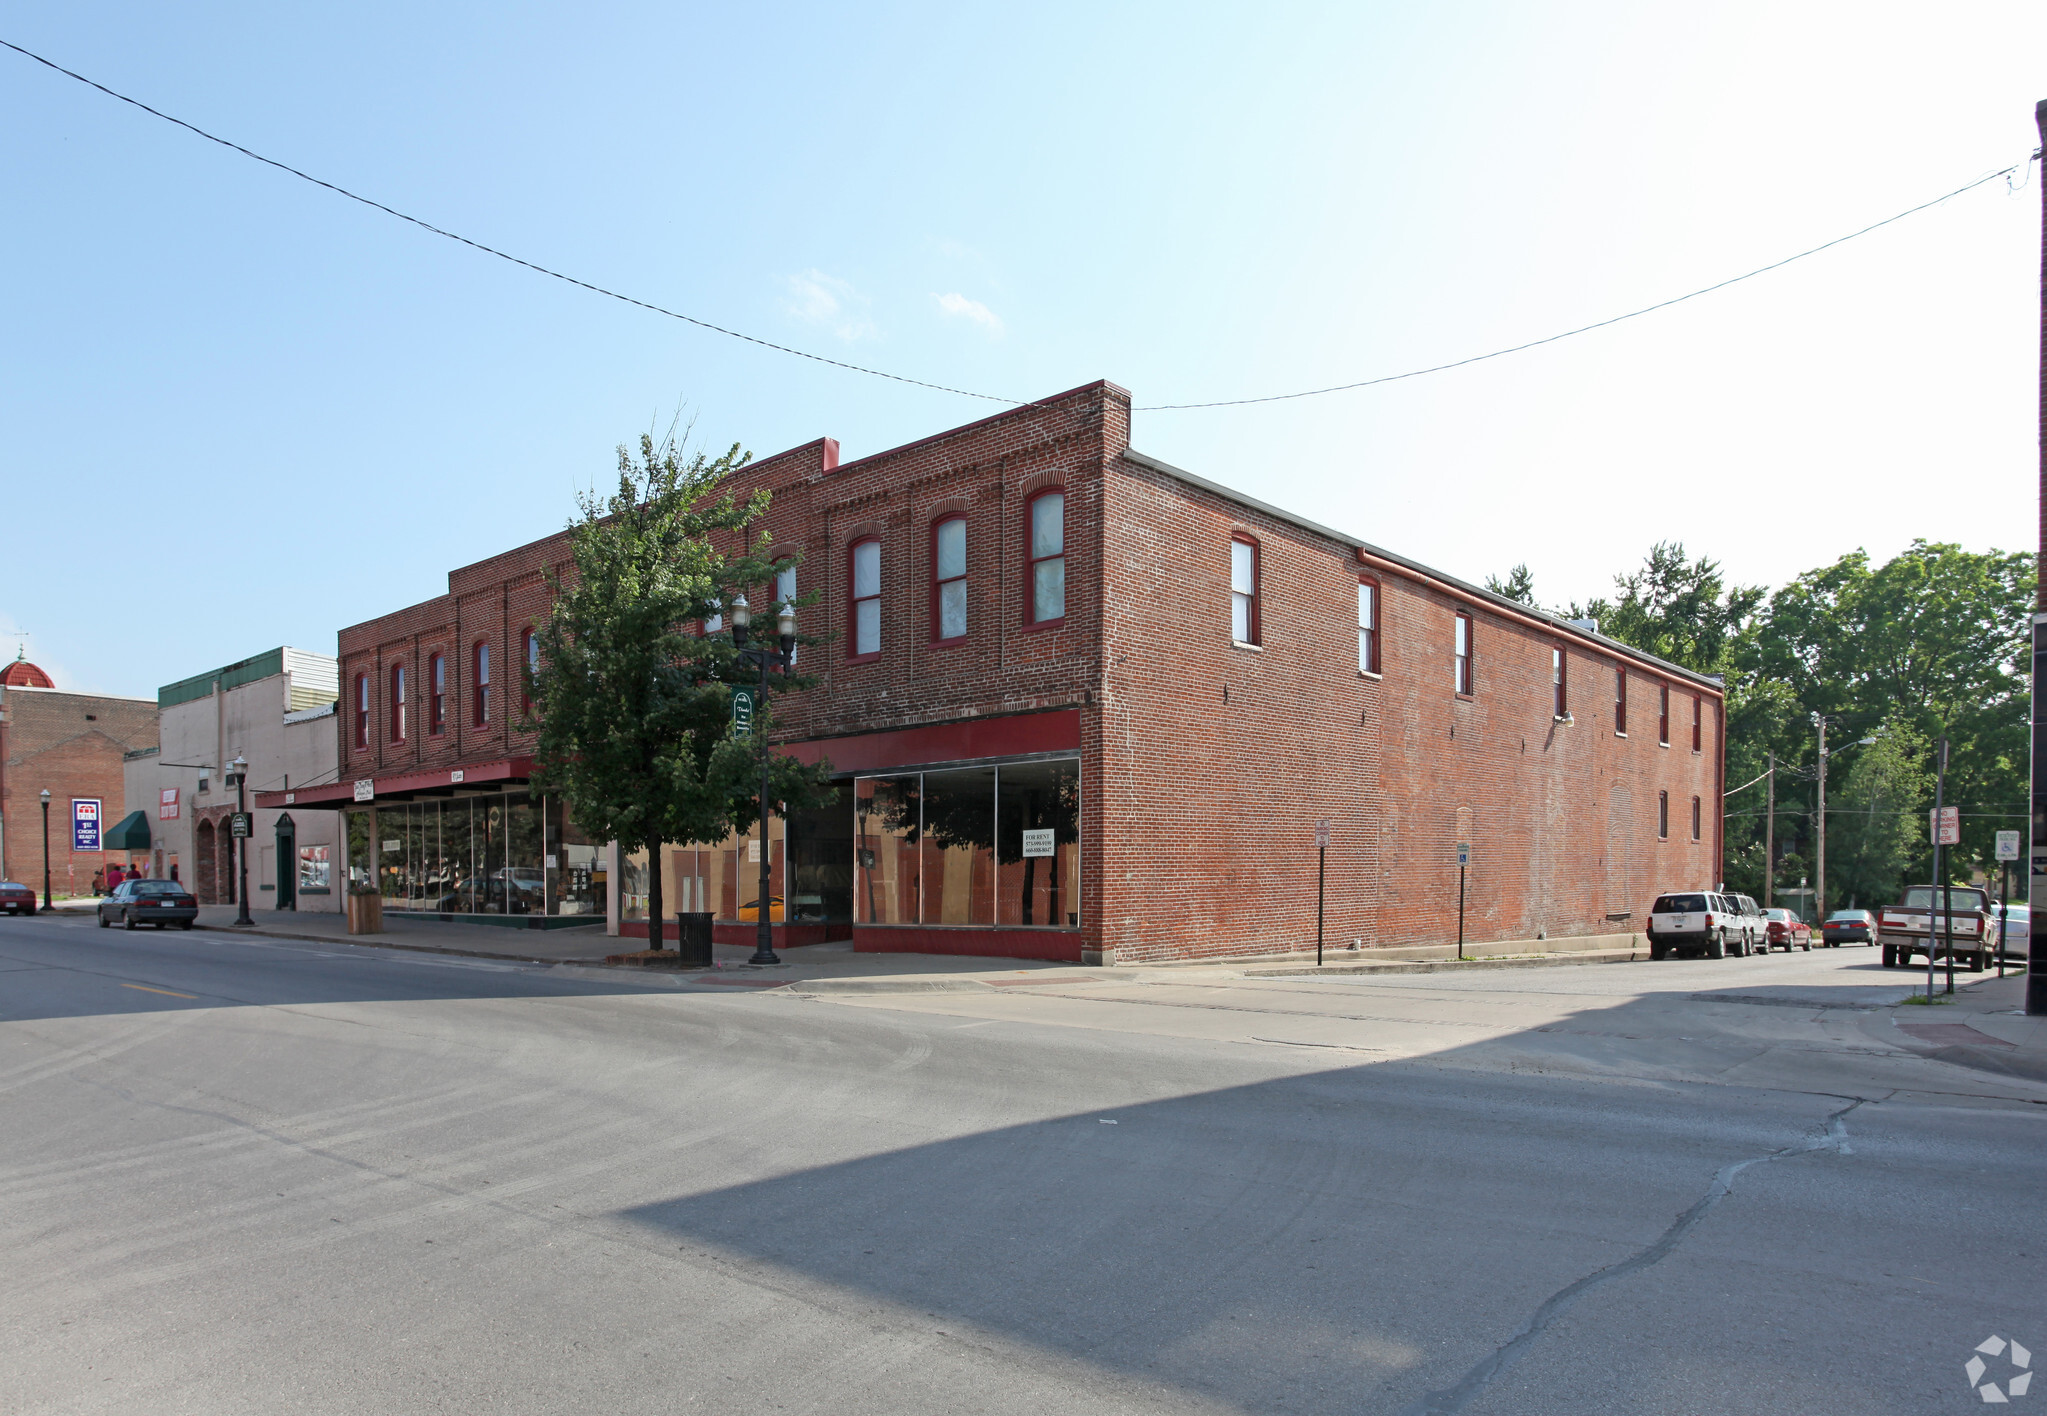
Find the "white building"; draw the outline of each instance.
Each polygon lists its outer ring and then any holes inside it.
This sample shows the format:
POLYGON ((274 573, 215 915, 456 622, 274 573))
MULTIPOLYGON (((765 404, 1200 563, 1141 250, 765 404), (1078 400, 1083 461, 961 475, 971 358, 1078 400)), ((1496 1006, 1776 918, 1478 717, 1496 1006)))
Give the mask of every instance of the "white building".
POLYGON ((128 753, 123 764, 127 812, 142 812, 150 830, 153 874, 168 877, 174 868, 203 904, 235 903, 239 886, 231 827, 237 794, 223 779, 238 754, 248 762, 246 790, 252 819, 247 865, 252 909, 340 910, 343 906, 334 813, 255 808, 256 794, 333 783, 337 777, 337 663, 331 656, 282 647, 159 689, 159 748, 128 753))

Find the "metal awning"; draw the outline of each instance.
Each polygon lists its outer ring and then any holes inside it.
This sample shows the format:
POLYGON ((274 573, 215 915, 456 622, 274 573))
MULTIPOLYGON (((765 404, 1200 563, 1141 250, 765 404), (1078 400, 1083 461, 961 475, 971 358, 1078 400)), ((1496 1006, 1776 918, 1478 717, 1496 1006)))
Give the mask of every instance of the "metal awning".
POLYGON ((105 832, 102 839, 102 848, 109 851, 130 852, 145 852, 151 849, 151 836, 146 813, 141 810, 132 812, 105 832))
POLYGON ((255 794, 253 805, 266 809, 283 808, 343 810, 353 806, 392 805, 418 799, 523 789, 532 773, 534 761, 529 755, 470 763, 454 768, 419 769, 285 791, 268 791, 255 794))

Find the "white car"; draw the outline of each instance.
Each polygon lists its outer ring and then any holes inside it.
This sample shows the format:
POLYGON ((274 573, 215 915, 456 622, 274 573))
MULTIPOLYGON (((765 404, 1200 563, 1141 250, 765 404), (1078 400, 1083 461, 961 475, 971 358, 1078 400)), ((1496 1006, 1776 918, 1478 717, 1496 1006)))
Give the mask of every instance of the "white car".
POLYGON ((2014 903, 2003 906, 1993 906, 1993 912, 2001 916, 2003 923, 2000 935, 2001 944, 1998 952, 2004 962, 2029 960, 2030 920, 2030 908, 2028 903, 2014 903))
POLYGON ((1739 904, 1732 898, 1716 892, 1700 891, 1661 894, 1652 905, 1647 928, 1652 960, 1663 960, 1675 954, 1719 958, 1730 952, 1746 952, 1750 925, 1739 904))

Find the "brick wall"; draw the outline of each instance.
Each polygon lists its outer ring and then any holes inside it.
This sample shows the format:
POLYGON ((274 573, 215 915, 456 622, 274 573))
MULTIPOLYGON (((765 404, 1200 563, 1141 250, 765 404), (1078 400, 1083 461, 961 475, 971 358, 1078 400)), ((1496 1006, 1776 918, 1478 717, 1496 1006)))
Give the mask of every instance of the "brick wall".
POLYGON ((55 893, 89 893, 92 873, 113 856, 109 853, 72 853, 71 800, 96 797, 102 801, 103 829, 113 826, 124 814, 123 753, 158 744, 157 710, 154 701, 84 695, 62 691, 9 688, 0 697, 5 714, 5 772, 0 778, 0 813, 4 813, 5 868, 8 877, 42 890, 43 872, 41 790, 50 790, 49 863, 55 893))

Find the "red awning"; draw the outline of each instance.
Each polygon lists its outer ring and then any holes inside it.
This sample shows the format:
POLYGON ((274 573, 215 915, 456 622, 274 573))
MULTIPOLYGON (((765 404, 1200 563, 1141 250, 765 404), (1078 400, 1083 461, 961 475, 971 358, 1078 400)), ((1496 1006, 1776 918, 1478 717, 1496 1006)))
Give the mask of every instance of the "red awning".
POLYGON ((254 806, 266 809, 286 808, 338 810, 357 805, 381 805, 427 797, 446 797, 468 789, 522 786, 532 777, 533 758, 524 756, 467 764, 461 767, 427 769, 358 779, 291 790, 255 793, 254 806))

